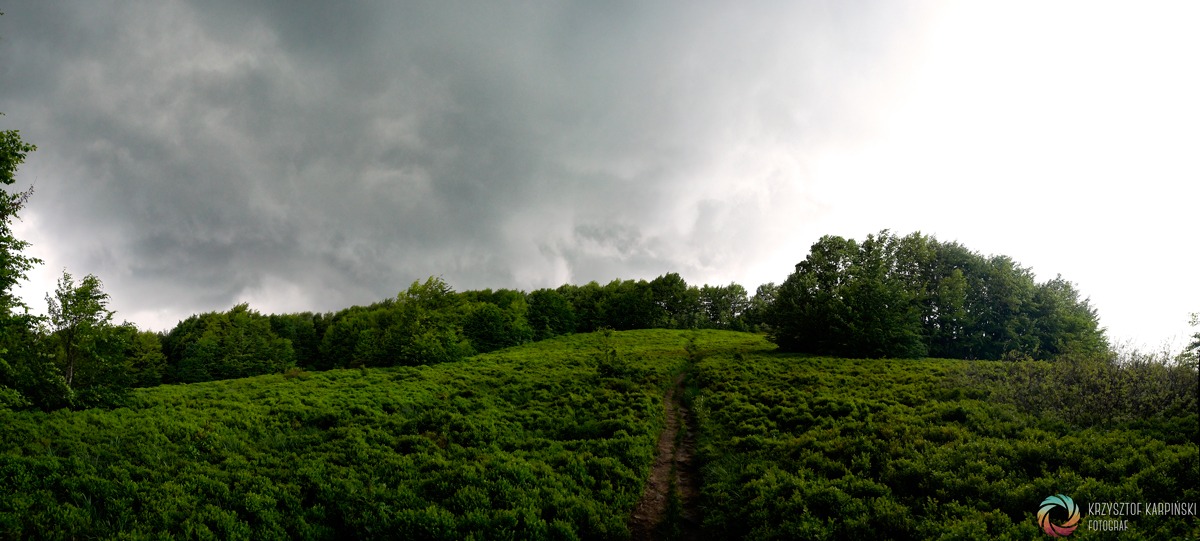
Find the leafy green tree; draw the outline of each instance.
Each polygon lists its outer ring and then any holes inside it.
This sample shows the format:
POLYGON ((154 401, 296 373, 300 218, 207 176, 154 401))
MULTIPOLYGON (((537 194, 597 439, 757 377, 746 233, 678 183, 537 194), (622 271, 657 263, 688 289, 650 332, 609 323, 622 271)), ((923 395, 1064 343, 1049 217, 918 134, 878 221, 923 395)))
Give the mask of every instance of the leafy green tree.
MULTIPOLYGON (((462 324, 466 310, 463 297, 457 294, 440 278, 431 277, 423 283, 418 281, 392 299, 387 299, 367 307, 352 307, 333 315, 321 341, 320 349, 323 367, 383 366, 432 364, 460 360, 472 352, 471 344, 463 335, 462 324)), ((524 304, 513 304, 515 310, 524 304)))
POLYGON ((125 323, 116 329, 123 335, 122 340, 126 345, 125 355, 128 365, 131 387, 149 387, 161 384, 166 371, 167 361, 162 349, 162 337, 157 333, 150 331, 139 331, 133 324, 125 323))
MULTIPOLYGON (((23 254, 29 243, 14 237, 11 225, 32 194, 31 187, 23 192, 0 194, 0 407, 31 405, 49 409, 71 405, 97 405, 118 398, 129 385, 127 362, 123 355, 126 342, 111 322, 112 312, 107 309, 108 296, 97 278, 89 275, 77 286, 65 270, 54 296, 48 296, 50 333, 46 335, 41 329, 48 320, 28 314, 28 307, 15 296, 13 289, 40 260, 23 254)), ((23 141, 17 129, 0 131, 0 185, 14 184, 17 169, 37 147, 23 141)))
POLYGON ((764 318, 774 339, 784 350, 853 356, 917 357, 926 355, 963 358, 1024 358, 1049 359, 1067 352, 1098 353, 1109 347, 1095 311, 1062 277, 1037 285, 1032 272, 1005 256, 984 257, 954 243, 942 243, 918 233, 899 238, 885 230, 859 243, 839 237, 822 237, 779 289, 764 318))
POLYGON ((743 316, 750 306, 745 288, 735 283, 725 286, 714 286, 704 285, 699 290, 699 302, 704 318, 704 327, 732 330, 739 330, 743 331, 747 329, 743 316))
POLYGON ((294 365, 295 354, 290 341, 278 336, 272 331, 269 318, 253 310, 245 302, 224 313, 212 312, 193 316, 181 322, 165 336, 163 347, 168 363, 166 380, 180 382, 193 382, 246 377, 256 375, 281 372, 294 365))
POLYGON ((929 342, 930 354, 939 357, 964 357, 961 353, 961 345, 967 334, 967 315, 966 306, 967 282, 961 268, 952 268, 937 284, 933 296, 933 301, 927 314, 925 323, 929 342))
POLYGON ((64 270, 53 295, 47 295, 49 331, 46 343, 66 384, 72 391, 71 400, 76 407, 93 407, 119 404, 133 381, 131 359, 129 353, 136 330, 130 323, 120 326, 112 324, 113 313, 108 307, 109 295, 103 291, 103 284, 97 277, 89 274, 77 283, 69 273, 64 270))
POLYGON ((363 339, 364 332, 374 324, 369 314, 369 309, 360 306, 356 306, 341 311, 333 315, 321 340, 320 349, 320 361, 313 368, 324 369, 354 366, 365 366, 366 360, 355 357, 359 353, 358 342, 363 339))
POLYGON ((460 302, 459 298, 445 281, 439 277, 428 277, 424 283, 415 280, 408 289, 398 294, 397 299, 401 304, 418 308, 427 312, 430 317, 452 316, 451 309, 457 306, 460 302))
MULTIPOLYGON (((29 405, 28 400, 17 390, 0 384, 0 409, 6 409, 21 408, 29 405)), ((11 369, 5 361, 0 360, 3 365, 0 365, 0 376, 7 380, 10 376, 11 369)))
MULTIPOLYGON (((35 402, 44 406, 46 402, 37 400, 33 395, 49 394, 65 398, 66 386, 53 378, 52 371, 45 370, 46 359, 41 356, 36 345, 38 318, 28 314, 28 307, 13 293, 15 285, 26 278, 26 273, 42 261, 22 253, 30 243, 16 238, 11 227, 32 193, 31 187, 25 191, 13 193, 6 189, 0 193, 0 408, 23 407, 35 402)), ((36 150, 36 146, 23 140, 18 130, 0 130, 0 185, 7 186, 14 184, 17 170, 29 153, 36 150)))
POLYGON ((516 314, 512 311, 502 309, 495 304, 484 302, 474 304, 467 314, 463 322, 463 332, 477 352, 488 352, 521 344, 529 340, 532 334, 527 324, 516 314))
POLYGON ((34 317, 23 314, 19 316, 0 318, 0 408, 15 408, 33 406, 48 410, 69 406, 72 393, 50 355, 45 353, 41 337, 32 327, 34 317))
MULTIPOLYGON (((35 264, 42 263, 39 259, 23 254, 22 251, 29 247, 29 243, 15 237, 11 228, 11 223, 18 219, 18 214, 27 202, 33 191, 31 187, 23 192, 10 193, 6 191, 0 194, 0 317, 10 317, 15 309, 22 308, 27 309, 23 302, 15 295, 13 289, 18 282, 26 279, 26 274, 35 264)), ((18 168, 26 159, 27 154, 36 150, 36 146, 22 141, 18 130, 2 130, 0 134, 0 184, 11 185, 15 183, 15 175, 18 168)))
POLYGON ((972 317, 971 331, 968 336, 969 357, 988 359, 1012 358, 1034 355, 1039 341, 1034 337, 1032 311, 1035 307, 1034 298, 1036 286, 1032 271, 1019 265, 1009 257, 1000 255, 988 258, 980 273, 968 275, 968 309, 972 317))
POLYGON ((0 407, 15 407, 34 406, 46 411, 71 406, 73 391, 67 384, 52 355, 47 354, 40 335, 22 324, 9 326, 3 330, 3 343, 0 347, 0 383, 0 397, 4 402, 0 407))
POLYGON ((846 285, 850 278, 849 270, 858 248, 856 241, 836 236, 824 236, 811 247, 809 255, 796 266, 795 270, 779 287, 775 303, 770 311, 771 339, 785 351, 804 351, 816 353, 840 353, 848 346, 849 332, 845 325, 849 312, 844 299, 846 285))
POLYGON ((605 291, 595 280, 581 286, 566 284, 556 290, 570 302, 576 317, 577 325, 576 332, 583 333, 592 332, 606 325, 603 301, 605 297, 605 291))
POLYGON ((654 302, 657 307, 656 314, 658 318, 654 327, 682 329, 693 328, 697 325, 700 308, 699 299, 699 290, 694 287, 689 287, 685 280, 677 273, 670 273, 659 276, 650 282, 651 294, 654 302))
POLYGON ((499 289, 494 291, 490 289, 484 289, 482 290, 476 290, 466 291, 459 293, 460 301, 467 304, 480 302, 493 304, 504 310, 508 310, 516 312, 523 315, 527 301, 526 296, 522 291, 509 289, 499 289))
POLYGON ((658 312, 650 285, 646 280, 614 280, 603 288, 603 297, 601 303, 605 326, 618 330, 641 329, 652 328, 658 317, 658 312))
POLYGON ((759 285, 753 297, 749 299, 749 303, 743 318, 749 331, 760 332, 769 326, 769 312, 777 297, 779 288, 774 282, 759 285))
POLYGON ((397 317, 389 327, 389 334, 392 338, 389 349, 395 364, 414 365, 459 361, 470 353, 470 344, 462 335, 461 324, 463 313, 461 300, 449 285, 440 278, 430 277, 424 283, 414 282, 408 289, 397 296, 397 317))
POLYGON ((319 315, 308 312, 291 314, 273 314, 268 317, 272 331, 278 336, 291 342, 295 355, 297 365, 306 368, 319 368, 321 363, 320 354, 321 339, 318 333, 317 324, 319 315))
POLYGON ((557 291, 549 289, 538 289, 528 294, 528 307, 527 320, 532 331, 534 340, 543 340, 551 337, 573 333, 577 324, 574 310, 569 301, 557 291))
MULTIPOLYGON (((491 338, 483 340, 494 345, 488 351, 520 344, 532 340, 533 332, 528 320, 529 306, 527 296, 523 291, 508 289, 499 289, 494 291, 486 289, 481 291, 471 291, 460 293, 460 311, 462 315, 462 327, 464 335, 475 345, 476 339, 483 336, 471 334, 482 329, 478 324, 488 322, 484 327, 490 327, 494 324, 499 324, 484 334, 490 334, 491 338), (498 314, 488 309, 489 315, 475 314, 482 304, 489 304, 500 310, 498 314), (473 327, 468 331, 468 324, 473 327)), ((480 349, 476 346, 476 351, 486 351, 480 349)))
POLYGON ((1191 335, 1191 341, 1184 349, 1179 356, 1182 361, 1187 362, 1189 361, 1194 368, 1200 360, 1200 313, 1190 313, 1189 326, 1199 329, 1191 335))
POLYGON ((54 295, 47 295, 49 321, 59 349, 59 362, 68 386, 75 387, 76 373, 83 364, 102 362, 96 350, 98 338, 111 324, 114 313, 106 308, 110 296, 102 290, 102 284, 98 278, 89 274, 77 285, 70 274, 64 271, 58 282, 54 295))
POLYGON ((846 311, 841 322, 844 335, 843 352, 856 357, 920 357, 926 354, 917 302, 919 291, 911 284, 915 275, 914 269, 901 267, 897 260, 898 239, 885 230, 877 235, 868 235, 852 258, 843 294, 846 311))
POLYGON ((1098 315, 1087 299, 1080 300, 1078 292, 1071 283, 1059 277, 1036 286, 1033 301, 1033 330, 1038 342, 1030 357, 1043 359, 1050 358, 1070 352, 1079 354, 1098 356, 1109 350, 1109 345, 1098 325, 1098 315))
MULTIPOLYGON (((39 348, 37 330, 40 319, 28 313, 28 308, 13 291, 17 283, 26 279, 26 273, 41 261, 22 252, 29 247, 29 242, 17 239, 11 228, 32 193, 32 187, 22 192, 0 192, 0 407, 20 407, 30 405, 51 408, 66 404, 70 391, 39 348)), ((18 130, 1 130, 0 135, 0 184, 6 186, 14 184, 18 167, 25 161, 27 154, 36 150, 36 146, 23 141, 18 130)))

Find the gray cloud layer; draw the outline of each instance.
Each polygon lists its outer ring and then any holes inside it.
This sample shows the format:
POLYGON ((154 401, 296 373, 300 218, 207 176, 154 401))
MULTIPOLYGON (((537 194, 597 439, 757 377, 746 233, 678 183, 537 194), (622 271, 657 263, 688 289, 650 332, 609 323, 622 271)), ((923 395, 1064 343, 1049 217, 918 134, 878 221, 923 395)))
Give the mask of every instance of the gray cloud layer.
POLYGON ((161 311, 181 315, 228 306, 247 297, 285 308, 331 309, 390 296, 416 278, 440 274, 458 288, 547 286, 678 271, 693 281, 735 274, 821 208, 805 191, 804 156, 830 141, 857 137, 877 98, 903 75, 901 61, 923 15, 893 5, 684 3, 434 3, 403 7, 384 3, 182 2, 41 2, 10 8, 0 20, 0 104, 5 128, 17 128, 40 149, 22 173, 38 190, 30 207, 47 259, 76 273, 97 273, 126 312, 161 311))

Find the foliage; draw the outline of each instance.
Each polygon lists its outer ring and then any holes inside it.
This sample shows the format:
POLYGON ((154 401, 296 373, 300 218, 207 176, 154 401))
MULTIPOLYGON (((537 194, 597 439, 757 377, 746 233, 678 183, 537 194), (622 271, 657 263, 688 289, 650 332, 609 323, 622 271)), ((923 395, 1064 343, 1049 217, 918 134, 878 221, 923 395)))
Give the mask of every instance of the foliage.
POLYGON ((1035 283, 1032 272, 1002 255, 985 258, 955 243, 942 243, 918 233, 899 238, 885 230, 860 243, 834 236, 822 237, 777 291, 765 317, 773 339, 783 350, 855 357, 918 357, 977 358, 1030 357, 1043 360, 1069 352, 1101 353, 1109 347, 1095 312, 1086 299, 1081 300, 1073 285, 1059 277, 1041 284, 1035 283))
POLYGON ((921 336, 921 321, 916 302, 916 293, 907 287, 904 280, 907 269, 898 268, 899 239, 884 231, 877 237, 870 235, 861 245, 854 241, 826 235, 814 245, 808 257, 796 266, 796 270, 779 288, 771 321, 775 341, 785 350, 863 357, 922 357, 927 351, 921 336))
POLYGON ((0 392, 1 406, 18 408, 32 406, 48 410, 69 406, 71 402, 72 392, 52 356, 46 353, 41 337, 33 327, 37 323, 34 317, 25 315, 0 319, 0 392))
MULTIPOLYGON (((521 344, 529 340, 533 334, 523 317, 515 310, 505 310, 492 303, 480 302, 469 308, 463 322, 463 333, 477 352, 488 352, 521 344)), ((519 306, 524 306, 523 302, 519 306)))
MULTIPOLYGON (((49 318, 29 315, 27 306, 15 296, 13 289, 40 260, 23 254, 29 243, 15 238, 11 226, 33 192, 31 187, 23 192, 0 194, 0 409, 31 407, 52 409, 73 405, 81 407, 112 404, 119 401, 129 383, 124 354, 123 334, 111 324, 112 312, 106 309, 108 297, 96 276, 88 275, 77 286, 70 274, 64 271, 54 295, 48 296, 49 318)), ((22 140, 17 130, 0 131, 0 185, 14 184, 17 169, 36 147, 22 140)))
POLYGON ((650 284, 653 299, 660 319, 656 323, 656 327, 683 329, 696 328, 699 317, 700 306, 699 290, 694 287, 689 287, 685 280, 677 273, 667 273, 654 279, 650 284))
MULTIPOLYGON (((18 219, 18 214, 32 194, 33 187, 22 192, 10 193, 6 191, 0 194, 0 316, 9 317, 14 309, 25 307, 19 298, 14 295, 13 288, 20 281, 26 278, 25 273, 41 262, 39 259, 20 253, 29 246, 29 242, 16 239, 11 228, 12 222, 18 219)), ((0 130, 0 184, 9 185, 15 183, 15 175, 18 168, 25 160, 28 154, 36 150, 36 146, 23 141, 18 130, 0 130)))
POLYGON ((745 288, 735 283, 731 283, 727 286, 714 286, 704 285, 699 290, 699 305, 704 316, 703 327, 743 331, 748 330, 743 317, 750 307, 750 303, 745 288))
POLYGON ((317 329, 324 316, 308 312, 291 314, 271 314, 268 318, 272 332, 281 338, 287 339, 291 342, 295 356, 295 361, 298 366, 314 368, 329 368, 329 366, 321 366, 320 349, 321 338, 324 328, 317 329))
MULTIPOLYGON (((1038 502, 1050 494, 1067 493, 1086 510, 1087 502, 1195 501, 1200 498, 1196 411, 1166 407, 1149 414, 1096 418, 1086 427, 1066 423, 1056 414, 1022 409, 963 379, 960 373, 975 371, 993 376, 985 387, 1001 394, 1025 384, 1011 370, 1019 363, 993 361, 905 360, 857 360, 779 354, 762 345, 744 352, 713 352, 697 363, 698 395, 692 403, 700 424, 699 457, 702 461, 704 528, 715 539, 904 539, 963 538, 1027 539, 1039 537, 1035 516, 1038 502)), ((1198 532, 1192 517, 1132 517, 1125 539, 1191 538, 1198 532)), ((1059 381, 1059 386, 1095 384, 1094 376, 1079 373, 1087 380, 1059 381)), ((1068 364, 1037 363, 1043 370, 1064 369, 1068 364)))
MULTIPOLYGON (((1020 395, 1030 376, 1054 377, 1055 392, 1078 397, 1097 381, 1091 364, 1072 370, 1072 361, 851 360, 776 353, 763 336, 725 331, 644 330, 571 335, 482 355, 461 363, 316 372, 297 370, 242 379, 135 389, 127 408, 74 412, 0 411, 0 538, 235 538, 621 539, 629 535, 625 521, 641 495, 664 419, 662 396, 679 370, 693 371, 686 397, 698 421, 704 529, 711 538, 818 539, 1036 538, 1036 504, 1049 494, 1066 493, 1085 509, 1089 501, 1197 501, 1197 410, 1184 404, 1076 422, 1067 411, 1029 408, 1006 397, 1020 395)), ((1139 516, 1126 534, 1134 539, 1195 537, 1195 523, 1188 518, 1139 516)), ((1120 367, 1137 360, 1126 354, 1120 367)))
POLYGON ((1040 417, 1056 418, 1077 427, 1088 427, 1123 422, 1165 421, 1199 411, 1196 366, 1176 362, 1169 352, 1145 352, 1130 348, 1119 348, 1115 352, 1105 355, 1074 353, 1062 356, 1053 363, 1026 359, 1004 364, 973 364, 956 375, 955 381, 962 386, 988 396, 991 400, 1016 405, 1021 411, 1040 417))
POLYGON ((128 362, 130 384, 135 387, 147 387, 161 384, 166 371, 167 361, 162 349, 161 337, 156 333, 149 331, 139 331, 133 324, 126 323, 118 328, 124 335, 123 342, 128 345, 124 355, 128 362))
POLYGON ((425 364, 460 360, 475 352, 484 352, 577 332, 592 332, 600 329, 675 328, 710 328, 748 330, 766 327, 765 316, 777 290, 773 284, 760 287, 757 295, 750 299, 741 285, 691 287, 676 273, 667 273, 650 282, 642 280, 615 280, 603 286, 593 282, 581 286, 564 285, 556 289, 540 289, 527 294, 517 290, 471 290, 457 293, 440 278, 429 277, 424 283, 416 282, 395 297, 366 306, 355 306, 330 314, 296 313, 269 316, 272 332, 291 341, 298 366, 313 369, 366 366, 371 367, 425 364))
MULTIPOLYGON (((746 289, 735 283, 724 286, 690 286, 676 273, 667 273, 649 282, 642 280, 615 280, 602 287, 594 281, 582 286, 564 285, 556 290, 571 306, 576 319, 578 332, 590 332, 603 328, 622 330, 649 328, 664 328, 683 329, 710 328, 734 330, 751 330, 750 317, 758 318, 753 327, 761 326, 766 297, 748 298, 746 289)), ((767 295, 773 294, 773 286, 761 292, 767 295)))
POLYGON ((604 287, 601 309, 604 316, 605 326, 618 330, 643 329, 652 328, 655 322, 661 320, 653 295, 650 284, 644 280, 614 280, 604 287))
POLYGON ((753 332, 764 331, 769 331, 769 323, 770 311, 778 294, 779 288, 774 282, 758 286, 754 296, 749 299, 749 303, 743 317, 747 329, 753 332))
POLYGON ((527 309, 527 297, 525 293, 519 290, 503 289, 494 290, 489 289, 464 291, 458 294, 459 300, 468 304, 475 303, 486 303, 494 305, 503 310, 512 312, 514 315, 525 316, 527 309))
POLYGON ((445 282, 438 278, 429 278, 425 283, 415 282, 397 297, 366 307, 353 307, 334 314, 321 340, 320 353, 322 360, 319 367, 387 366, 429 364, 461 360, 472 352, 470 344, 462 334, 461 325, 463 302, 445 282))
POLYGON ((603 308, 603 302, 604 291, 597 282, 593 281, 580 286, 565 284, 555 290, 570 302, 576 317, 577 326, 575 332, 582 333, 591 333, 607 325, 603 308))
POLYGON ((1190 362, 1195 367, 1200 360, 1200 313, 1192 313, 1190 316, 1189 325, 1199 329, 1191 335, 1191 341, 1179 355, 1182 362, 1190 362))
MULTIPOLYGON (((252 378, 138 389, 128 409, 52 413, 0 411, 0 538, 75 538, 384 539, 618 539, 627 537, 626 519, 640 495, 663 420, 662 396, 681 360, 685 335, 676 331, 635 331, 608 335, 573 335, 476 357, 469 362, 423 366, 264 375, 252 378), (618 351, 633 376, 609 377, 599 372, 592 352, 605 347, 618 351)), ((758 339, 747 335, 703 334, 701 347, 758 339)))
POLYGON ((281 372, 294 365, 294 352, 290 342, 271 331, 270 319, 249 308, 248 304, 240 304, 224 313, 212 312, 190 317, 180 323, 163 338, 163 349, 167 358, 166 381, 189 383, 281 372))
POLYGON ((533 334, 533 340, 542 340, 556 336, 574 333, 577 325, 575 311, 568 300, 557 291, 549 289, 538 289, 528 294, 528 309, 527 320, 533 334))
POLYGON ((64 270, 53 296, 47 295, 51 347, 68 386, 75 389, 99 386, 122 388, 127 386, 127 370, 123 370, 124 346, 118 333, 114 332, 112 323, 113 313, 107 307, 109 297, 98 278, 89 274, 76 284, 73 277, 64 270))
MULTIPOLYGON (((32 187, 23 192, 11 193, 7 191, 0 192, 0 409, 8 407, 22 407, 39 398, 31 395, 51 395, 63 398, 62 388, 40 369, 45 362, 35 346, 35 329, 38 324, 37 318, 28 315, 28 308, 12 290, 40 260, 22 253, 29 246, 28 242, 16 238, 12 230, 12 224, 32 193, 32 187)), ((17 169, 24 161, 28 153, 36 150, 36 146, 23 141, 18 130, 0 130, 0 184, 9 185, 14 183, 17 169)))

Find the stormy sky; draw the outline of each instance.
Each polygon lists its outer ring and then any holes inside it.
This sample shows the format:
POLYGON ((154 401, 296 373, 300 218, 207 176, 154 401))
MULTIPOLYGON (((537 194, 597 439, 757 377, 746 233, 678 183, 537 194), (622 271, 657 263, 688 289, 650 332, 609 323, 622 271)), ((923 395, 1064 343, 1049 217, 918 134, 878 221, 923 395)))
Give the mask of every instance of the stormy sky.
POLYGON ((916 230, 984 252, 1009 255, 1047 280, 1060 273, 1091 298, 1111 336, 1153 346, 1186 333, 1187 313, 1200 310, 1197 204, 1200 199, 1200 71, 1195 68, 1200 18, 1195 3, 655 2, 371 2, 178 0, 147 2, 23 2, 0 9, 0 129, 16 129, 39 148, 17 175, 36 190, 16 231, 44 261, 21 291, 36 311, 62 271, 101 277, 119 319, 160 331, 192 313, 224 309, 244 300, 262 312, 330 311, 395 295, 413 281, 438 274, 456 288, 536 288, 679 272, 689 283, 780 283, 823 233, 858 238, 887 227, 902 235, 916 230))

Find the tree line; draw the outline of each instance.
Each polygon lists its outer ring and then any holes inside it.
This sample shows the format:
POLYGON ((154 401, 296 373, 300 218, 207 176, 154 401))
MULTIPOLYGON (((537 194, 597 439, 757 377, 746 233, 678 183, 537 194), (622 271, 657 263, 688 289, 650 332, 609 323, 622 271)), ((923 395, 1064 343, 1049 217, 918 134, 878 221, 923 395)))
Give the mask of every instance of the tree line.
MULTIPOLYGON (((743 330, 756 330, 756 303, 740 285, 691 287, 677 274, 669 273, 652 280, 615 280, 601 287, 597 282, 540 289, 529 292, 508 289, 455 292, 443 279, 432 277, 414 284, 394 297, 366 306, 354 306, 335 313, 304 313, 260 315, 263 330, 289 341, 296 366, 307 369, 412 365, 456 361, 473 355, 562 335, 591 332, 605 327, 619 330, 649 328, 705 328, 743 330)), ((184 366, 192 357, 186 349, 195 342, 187 320, 163 337, 169 366, 184 366)), ((188 372, 166 373, 176 381, 188 381, 188 372)), ((221 314, 209 314, 192 319, 215 318, 221 314)), ((243 304, 234 311, 247 311, 243 304)))
MULTIPOLYGON (((380 302, 329 313, 262 314, 241 303, 227 311, 193 315, 163 334, 140 330, 130 323, 115 323, 102 282, 91 274, 79 280, 64 270, 54 293, 47 296, 48 316, 35 316, 12 289, 40 261, 23 253, 29 244, 14 237, 11 226, 33 191, 0 195, 0 407, 88 407, 120 403, 128 388, 233 378, 286 371, 424 364, 457 361, 472 355, 562 335, 607 329, 721 329, 766 333, 782 350, 845 357, 936 357, 974 359, 1051 359, 1064 354, 1102 354, 1110 349, 1094 308, 1062 277, 1037 284, 1031 271, 1005 256, 986 257, 957 244, 914 233, 900 238, 885 230, 860 242, 831 235, 821 238, 782 284, 761 284, 752 296, 741 284, 691 286, 677 273, 666 273, 652 280, 617 280, 524 291, 507 289, 455 292, 444 280, 432 277, 380 302)), ((16 130, 0 131, 0 183, 12 185, 17 168, 36 147, 23 141, 16 130)), ((1193 360, 1200 345, 1199 332, 1189 350, 1193 360)))
POLYGON ((1110 348, 1096 311, 1071 283, 1060 276, 1037 284, 1033 272, 1005 256, 985 257, 955 242, 943 242, 916 232, 901 238, 885 230, 860 242, 836 236, 823 236, 779 288, 768 318, 773 339, 785 350, 851 357, 936 357, 966 359, 1030 358, 1049 359, 1065 353, 1098 354, 1110 348))

